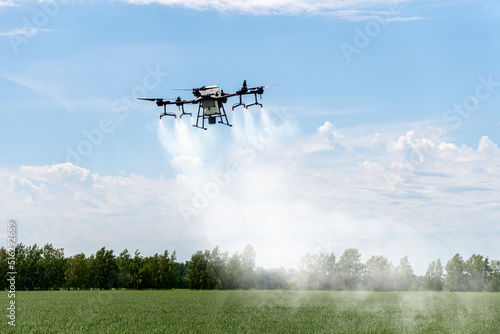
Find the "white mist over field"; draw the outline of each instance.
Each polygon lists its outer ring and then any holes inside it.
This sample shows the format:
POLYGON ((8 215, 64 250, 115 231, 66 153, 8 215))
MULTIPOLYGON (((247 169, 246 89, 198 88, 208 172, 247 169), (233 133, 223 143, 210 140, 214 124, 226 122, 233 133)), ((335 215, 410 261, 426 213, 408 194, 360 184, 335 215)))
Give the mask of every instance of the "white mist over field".
POLYGON ((259 266, 293 266, 310 247, 311 237, 307 231, 314 217, 313 209, 304 204, 300 191, 290 179, 290 163, 282 158, 282 154, 289 150, 284 143, 294 131, 294 126, 283 112, 273 118, 264 110, 260 113, 245 110, 240 114, 235 112, 231 116, 233 127, 229 129, 211 127, 206 131, 191 128, 191 123, 186 119, 175 122, 174 126, 163 122, 158 122, 158 136, 172 167, 178 171, 177 180, 185 186, 181 191, 187 200, 178 202, 179 217, 188 225, 195 225, 197 230, 202 231, 211 248, 220 245, 221 249, 232 252, 241 251, 247 244, 251 244, 256 248, 259 266))

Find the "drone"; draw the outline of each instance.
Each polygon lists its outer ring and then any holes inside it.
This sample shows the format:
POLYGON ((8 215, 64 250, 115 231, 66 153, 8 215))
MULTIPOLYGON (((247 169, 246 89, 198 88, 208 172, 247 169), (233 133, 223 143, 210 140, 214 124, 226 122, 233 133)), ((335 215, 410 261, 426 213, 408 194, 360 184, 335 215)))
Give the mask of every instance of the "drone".
POLYGON ((185 113, 184 104, 198 104, 198 113, 196 123, 192 126, 206 130, 205 124, 205 120, 208 120, 208 124, 214 124, 219 123, 230 127, 233 126, 229 123, 224 106, 227 102, 229 98, 238 96, 240 101, 232 106, 232 110, 240 106, 246 108, 258 105, 262 108, 262 104, 258 102, 257 95, 262 99, 262 94, 264 93, 264 89, 276 85, 261 86, 248 88, 246 80, 244 80, 242 88, 234 93, 227 94, 216 85, 208 86, 203 86, 199 88, 187 89, 178 89, 176 90, 191 91, 196 99, 188 100, 184 100, 179 97, 176 99, 166 98, 139 98, 137 99, 156 102, 157 106, 164 108, 162 113, 160 119, 165 116, 171 116, 177 118, 177 114, 172 112, 167 112, 167 105, 176 105, 181 113, 180 117, 182 120, 182 116, 189 115, 192 117, 192 113, 185 113), (242 95, 251 95, 252 93, 255 98, 255 102, 246 105, 242 100, 242 95))

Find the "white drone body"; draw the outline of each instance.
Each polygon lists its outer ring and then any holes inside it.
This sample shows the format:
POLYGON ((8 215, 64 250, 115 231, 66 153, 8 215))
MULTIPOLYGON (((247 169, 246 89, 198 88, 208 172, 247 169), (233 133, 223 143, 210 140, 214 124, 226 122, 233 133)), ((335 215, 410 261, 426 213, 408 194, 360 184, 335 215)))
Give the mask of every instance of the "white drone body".
POLYGON ((209 98, 201 100, 201 106, 203 109, 203 114, 207 116, 212 116, 217 115, 222 113, 219 106, 219 101, 212 98, 217 98, 221 96, 221 90, 218 86, 212 85, 214 86, 208 86, 202 91, 200 91, 202 98, 209 98))

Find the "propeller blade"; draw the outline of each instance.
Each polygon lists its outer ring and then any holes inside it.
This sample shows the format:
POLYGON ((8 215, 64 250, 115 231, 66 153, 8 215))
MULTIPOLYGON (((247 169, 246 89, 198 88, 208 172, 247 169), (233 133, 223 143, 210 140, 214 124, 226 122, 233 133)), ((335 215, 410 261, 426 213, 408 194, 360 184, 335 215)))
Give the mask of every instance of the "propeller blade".
POLYGON ((162 100, 166 101, 173 100, 176 98, 137 98, 138 100, 155 101, 162 100))
POLYGON ((247 88, 250 90, 262 88, 266 88, 274 86, 281 85, 281 83, 277 83, 279 84, 275 84, 264 86, 260 86, 251 88, 247 88))

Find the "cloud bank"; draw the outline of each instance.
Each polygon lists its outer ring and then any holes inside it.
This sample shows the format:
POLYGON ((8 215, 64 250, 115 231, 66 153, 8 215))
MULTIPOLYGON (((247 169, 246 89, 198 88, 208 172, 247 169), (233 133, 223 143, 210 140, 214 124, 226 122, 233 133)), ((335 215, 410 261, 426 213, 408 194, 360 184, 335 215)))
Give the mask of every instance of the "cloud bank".
POLYGON ((34 35, 40 32, 51 32, 54 30, 50 29, 36 28, 28 27, 25 27, 21 28, 13 29, 7 32, 0 32, 0 36, 12 36, 23 35, 25 36, 30 35, 34 35))
POLYGON ((215 131, 193 131, 188 119, 158 123, 158 139, 165 150, 165 165, 173 168, 174 177, 149 178, 138 175, 102 175, 69 163, 47 166, 22 166, 18 170, 1 170, 3 219, 17 219, 21 227, 21 241, 26 244, 49 242, 66 249, 69 254, 81 252, 91 253, 103 246, 119 251, 140 249, 144 254, 176 249, 182 261, 199 249, 208 249, 220 244, 222 249, 234 252, 251 243, 256 248, 259 266, 294 266, 305 252, 334 252, 339 256, 345 248, 358 247, 364 256, 386 255, 395 263, 401 257, 408 255, 417 273, 423 274, 428 263, 438 257, 446 260, 458 251, 466 256, 474 252, 498 259, 498 222, 500 215, 500 148, 487 137, 480 138, 476 148, 437 140, 435 128, 419 128, 399 134, 378 132, 353 135, 351 129, 337 129, 332 122, 319 123, 315 135, 298 135, 295 119, 265 111, 259 116, 248 112, 232 117, 234 127, 229 130, 229 140, 215 131))
MULTIPOLYGON (((388 8, 395 5, 395 1, 379 0, 317 0, 313 1, 305 0, 272 0, 268 1, 260 0, 252 0, 248 1, 240 0, 233 1, 213 0, 135 0, 123 0, 129 3, 141 5, 156 3, 167 6, 183 7, 196 10, 215 10, 223 12, 234 12, 258 15, 285 15, 314 14, 335 13, 339 16, 348 17, 359 17, 377 10, 388 10, 388 8)), ((408 2, 412 2, 412 0, 397 1, 396 5, 408 2)))

